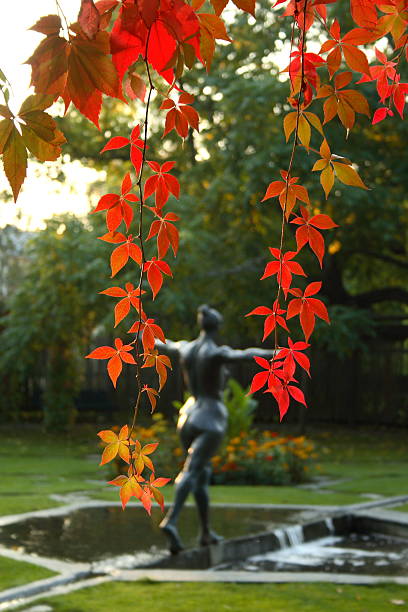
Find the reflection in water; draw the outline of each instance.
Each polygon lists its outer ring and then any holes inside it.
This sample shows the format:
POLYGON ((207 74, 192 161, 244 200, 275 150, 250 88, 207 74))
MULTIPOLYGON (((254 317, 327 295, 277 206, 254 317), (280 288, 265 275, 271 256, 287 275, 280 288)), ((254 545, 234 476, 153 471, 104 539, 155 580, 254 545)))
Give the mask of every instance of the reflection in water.
MULTIPOLYGON (((69 561, 90 562, 128 554, 156 553, 167 549, 167 543, 158 527, 162 516, 159 509, 153 508, 151 519, 141 507, 128 507, 124 512, 120 507, 104 506, 81 509, 64 516, 33 518, 0 528, 0 544, 29 553, 69 561)), ((252 508, 212 507, 212 522, 216 531, 226 538, 230 538, 259 533, 312 518, 317 514, 308 511, 252 508)), ((187 546, 191 547, 195 546, 198 533, 198 526, 194 508, 185 507, 181 516, 180 532, 187 546)))

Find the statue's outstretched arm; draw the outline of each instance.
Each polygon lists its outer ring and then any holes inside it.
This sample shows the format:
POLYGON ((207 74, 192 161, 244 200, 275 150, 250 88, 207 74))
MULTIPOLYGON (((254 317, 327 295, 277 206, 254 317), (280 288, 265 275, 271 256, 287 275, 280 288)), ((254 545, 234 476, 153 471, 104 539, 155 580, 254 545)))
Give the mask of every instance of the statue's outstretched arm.
POLYGON ((173 341, 167 338, 166 339, 166 343, 164 343, 158 339, 155 340, 155 347, 159 350, 172 356, 178 356, 180 352, 181 347, 187 342, 185 341, 173 341))
POLYGON ((245 349, 233 349, 228 346, 220 346, 218 352, 218 356, 221 360, 226 362, 243 361, 248 361, 252 360, 255 356, 262 357, 266 359, 272 359, 274 355, 278 352, 273 349, 265 349, 254 347, 249 348, 245 349))

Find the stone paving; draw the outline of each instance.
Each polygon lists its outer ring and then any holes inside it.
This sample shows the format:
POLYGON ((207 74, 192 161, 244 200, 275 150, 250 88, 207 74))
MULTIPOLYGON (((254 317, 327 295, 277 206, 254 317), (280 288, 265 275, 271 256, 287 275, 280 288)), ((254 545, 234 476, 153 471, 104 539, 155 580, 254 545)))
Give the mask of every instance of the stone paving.
MULTIPOLYGON (((349 584, 371 585, 392 582, 396 584, 408 585, 408 577, 375 576, 355 574, 308 572, 270 572, 228 571, 218 572, 211 569, 189 569, 157 568, 127 569, 115 566, 102 575, 95 575, 95 570, 90 563, 70 563, 23 553, 0 546, 0 557, 3 556, 36 564, 54 571, 59 575, 0 592, 0 611, 12 609, 25 604, 24 612, 52 612, 52 607, 45 605, 35 605, 36 599, 59 595, 111 581, 135 581, 146 578, 153 581, 180 582, 235 582, 246 583, 327 582, 349 584)), ((317 507, 329 517, 343 516, 351 513, 362 520, 370 522, 384 533, 406 537, 408 530, 408 513, 404 513, 385 509, 408 501, 407 495, 341 507, 317 507)), ((101 502, 91 501, 83 503, 72 503, 64 507, 11 516, 0 517, 0 526, 21 521, 34 516, 59 516, 84 507, 90 508, 100 506, 101 502)), ((237 545, 231 540, 203 549, 181 553, 188 555, 209 555, 211 560, 217 560, 224 550, 234 551, 234 546, 243 547, 243 538, 236 538, 237 545)), ((260 534, 252 537, 252 541, 260 540, 260 534)), ((309 506, 289 506, 293 508, 312 508, 309 506)), ((116 502, 104 504, 116 506, 116 502)), ((250 542, 251 538, 246 538, 246 542, 250 542)))

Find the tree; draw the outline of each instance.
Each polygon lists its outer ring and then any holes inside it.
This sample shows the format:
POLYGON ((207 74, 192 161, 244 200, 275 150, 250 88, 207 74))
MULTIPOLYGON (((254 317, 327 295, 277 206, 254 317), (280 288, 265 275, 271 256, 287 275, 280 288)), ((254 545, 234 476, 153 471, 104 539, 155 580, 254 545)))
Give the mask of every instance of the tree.
POLYGON ((75 420, 75 400, 81 387, 84 368, 83 355, 89 346, 91 335, 104 314, 103 299, 97 295, 106 266, 96 242, 91 240, 96 231, 69 214, 49 219, 45 230, 37 233, 26 243, 23 253, 24 265, 20 271, 19 285, 6 302, 7 311, 2 318, 0 373, 8 392, 1 397, 2 411, 8 418, 16 418, 25 407, 24 403, 27 399, 27 383, 42 393, 42 403, 44 414, 44 424, 50 429, 64 429, 75 420), (42 388, 38 389, 39 380, 42 388))

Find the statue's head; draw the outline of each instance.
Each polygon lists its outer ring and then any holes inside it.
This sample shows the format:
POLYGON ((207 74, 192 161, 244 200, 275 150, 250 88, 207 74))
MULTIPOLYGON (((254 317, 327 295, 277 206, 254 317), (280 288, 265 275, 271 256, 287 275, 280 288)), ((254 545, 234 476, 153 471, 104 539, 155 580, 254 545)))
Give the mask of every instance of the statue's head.
POLYGON ((217 330, 222 323, 223 319, 222 315, 215 309, 203 304, 198 307, 197 314, 197 321, 200 328, 204 330, 209 332, 217 330))

